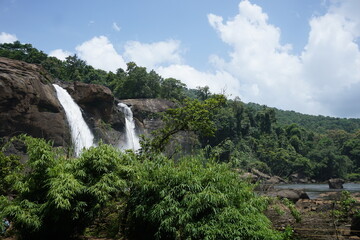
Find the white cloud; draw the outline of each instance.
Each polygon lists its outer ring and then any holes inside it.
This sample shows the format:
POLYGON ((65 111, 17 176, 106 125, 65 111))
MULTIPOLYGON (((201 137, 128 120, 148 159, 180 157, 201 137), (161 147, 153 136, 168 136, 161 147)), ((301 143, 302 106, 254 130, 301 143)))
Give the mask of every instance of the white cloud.
POLYGON ((360 1, 356 0, 331 0, 332 4, 330 7, 329 12, 335 14, 333 13, 338 14, 345 17, 349 20, 347 23, 348 24, 347 28, 351 28, 348 30, 353 33, 355 38, 360 36, 360 16, 359 12, 360 6, 360 1))
POLYGON ((298 108, 304 105, 307 111, 311 110, 314 104, 311 98, 307 93, 309 87, 306 82, 302 81, 300 77, 301 69, 301 62, 299 57, 290 54, 291 44, 281 45, 280 40, 281 33, 280 29, 268 23, 268 17, 259 6, 251 4, 249 1, 242 1, 239 5, 239 13, 234 18, 224 22, 222 17, 211 14, 207 15, 210 24, 217 32, 222 40, 234 49, 230 54, 230 61, 226 61, 216 56, 211 56, 211 61, 216 68, 223 69, 239 80, 241 85, 240 94, 244 101, 250 101, 288 109, 298 108))
POLYGON ((353 103, 359 98, 354 90, 360 88, 360 56, 359 47, 356 43, 356 38, 360 36, 358 29, 360 18, 354 9, 358 9, 359 1, 354 0, 346 1, 333 0, 328 13, 322 16, 312 18, 310 22, 311 32, 310 30, 308 43, 301 55, 294 55, 290 53, 291 45, 280 43, 281 35, 280 29, 268 23, 268 15, 258 6, 245 0, 239 3, 239 13, 233 18, 226 21, 220 16, 209 14, 208 19, 211 26, 216 30, 223 42, 231 46, 233 50, 229 55, 231 60, 227 61, 217 56, 212 56, 210 60, 214 67, 228 73, 239 81, 241 86, 240 95, 245 101, 251 101, 281 108, 297 110, 305 113, 344 116, 360 116, 360 111, 353 103), (353 96, 353 102, 346 102, 350 97, 353 96), (341 108, 342 103, 347 105, 341 108))
POLYGON ((0 35, 0 44, 5 43, 11 43, 18 40, 16 36, 16 35, 11 34, 3 32, 1 32, 0 35))
POLYGON ((125 48, 124 57, 129 61, 135 61, 138 65, 147 67, 149 69, 153 69, 160 65, 169 64, 176 64, 181 63, 180 46, 180 42, 175 40, 169 40, 167 41, 163 41, 151 43, 150 44, 146 43, 141 43, 137 41, 130 41, 126 43, 125 48))
POLYGON ((360 23, 360 17, 353 14, 353 9, 348 6, 356 7, 360 7, 359 1, 343 1, 340 3, 336 1, 336 5, 332 5, 329 12, 322 16, 311 19, 310 24, 311 29, 308 42, 302 54, 303 68, 303 76, 312 86, 312 93, 315 99, 328 109, 331 114, 341 116, 360 117, 360 110, 356 103, 359 99, 358 95, 358 91, 354 91, 354 89, 360 90, 360 54, 359 47, 356 43, 356 39, 360 34, 358 27, 360 23))
POLYGON ((184 83, 190 88, 209 86, 211 91, 216 93, 225 92, 225 94, 237 94, 239 90, 239 82, 232 76, 227 72, 218 70, 214 73, 207 72, 203 72, 199 71, 192 67, 187 65, 174 64, 167 67, 160 67, 156 70, 159 74, 165 78, 169 78, 172 77, 180 80, 184 83))
POLYGON ((215 55, 208 57, 214 70, 202 72, 184 63, 180 41, 170 40, 151 43, 143 43, 136 41, 130 41, 125 44, 122 55, 116 52, 113 46, 105 36, 95 37, 76 47, 77 55, 96 68, 114 71, 119 67, 126 69, 125 61, 133 61, 140 65, 155 70, 164 77, 173 77, 181 80, 191 88, 208 85, 212 92, 220 92, 224 90, 233 96, 239 96, 245 101, 250 101, 280 108, 294 110, 306 113, 353 117, 360 117, 359 97, 360 85, 360 52, 358 42, 360 35, 360 16, 356 11, 360 8, 358 0, 330 0, 331 4, 327 13, 321 16, 317 15, 309 20, 310 28, 308 42, 300 55, 291 54, 291 44, 281 44, 281 30, 268 22, 268 15, 258 6, 246 0, 239 2, 239 11, 237 15, 227 20, 213 14, 208 15, 209 24, 215 29, 222 41, 231 47, 228 60, 215 55))
POLYGON ((71 52, 60 49, 56 49, 52 51, 49 54, 49 56, 55 57, 63 61, 67 59, 65 58, 69 56, 73 54, 71 52))
POLYGON ((76 50, 79 57, 84 60, 89 64, 96 68, 102 69, 106 71, 111 71, 115 72, 119 68, 126 69, 126 64, 122 56, 117 53, 114 47, 110 42, 107 37, 103 36, 98 36, 100 37, 95 37, 88 41, 87 41, 76 47, 76 50))
POLYGON ((121 29, 119 25, 118 27, 118 24, 115 22, 113 22, 112 26, 113 30, 117 31, 118 33, 121 29))

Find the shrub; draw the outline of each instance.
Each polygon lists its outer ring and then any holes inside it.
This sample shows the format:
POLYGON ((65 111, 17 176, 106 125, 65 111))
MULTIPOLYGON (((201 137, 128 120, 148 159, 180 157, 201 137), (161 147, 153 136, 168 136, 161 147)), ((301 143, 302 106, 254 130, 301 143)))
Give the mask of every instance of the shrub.
POLYGON ((230 170, 228 165, 209 162, 200 157, 182 159, 177 164, 163 157, 159 156, 155 159, 137 164, 127 208, 127 224, 128 228, 126 233, 129 239, 254 239, 281 239, 280 234, 270 228, 270 222, 262 212, 267 206, 267 201, 261 197, 257 197, 247 183, 240 181, 238 175, 230 170))
POLYGON ((126 188, 126 178, 130 170, 124 163, 128 162, 128 158, 107 145, 101 144, 97 147, 85 151, 79 158, 67 159, 59 152, 53 149, 50 143, 44 140, 23 136, 29 158, 25 165, 26 171, 18 171, 13 173, 13 189, 16 193, 16 197, 11 201, 4 197, 0 199, 3 207, 2 211, 13 223, 21 238, 26 239, 69 239, 83 233, 84 229, 93 222, 99 212, 107 202, 123 193, 126 188))

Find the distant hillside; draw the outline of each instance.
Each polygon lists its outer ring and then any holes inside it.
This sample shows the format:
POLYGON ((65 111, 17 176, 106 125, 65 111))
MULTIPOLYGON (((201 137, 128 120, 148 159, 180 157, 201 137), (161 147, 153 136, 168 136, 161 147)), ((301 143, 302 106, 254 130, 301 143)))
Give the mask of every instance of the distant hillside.
MULTIPOLYGON (((345 118, 341 118, 331 117, 319 115, 317 116, 299 113, 294 111, 289 111, 281 110, 276 108, 272 108, 275 110, 277 122, 280 126, 289 125, 295 123, 307 129, 308 130, 313 131, 319 133, 323 133, 329 130, 339 129, 344 130, 348 132, 353 132, 360 128, 360 119, 356 119, 352 118, 349 119, 345 118)), ((256 110, 261 110, 264 106, 259 104, 253 103, 248 103, 246 105, 256 110)))

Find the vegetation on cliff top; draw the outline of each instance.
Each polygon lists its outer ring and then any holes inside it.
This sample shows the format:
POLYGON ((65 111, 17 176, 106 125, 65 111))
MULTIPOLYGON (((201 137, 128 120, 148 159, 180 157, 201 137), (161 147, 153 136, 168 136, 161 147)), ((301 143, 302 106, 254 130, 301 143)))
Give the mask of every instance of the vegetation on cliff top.
MULTIPOLYGON (((245 104, 236 98, 219 105, 214 120, 214 136, 199 135, 200 146, 207 149, 207 156, 215 156, 219 162, 231 162, 233 166, 245 169, 257 168, 265 172, 286 177, 296 173, 303 177, 311 178, 322 181, 334 177, 348 178, 350 180, 360 180, 360 119, 343 119, 320 116, 311 116, 288 111, 284 111, 255 104, 245 104)), ((134 62, 127 63, 127 70, 119 69, 114 73, 95 69, 75 55, 67 57, 65 61, 61 61, 34 48, 31 44, 11 43, 0 44, 0 56, 41 64, 53 77, 66 81, 78 81, 101 84, 109 87, 117 98, 150 98, 159 97, 178 101, 180 106, 186 106, 177 110, 169 110, 168 114, 164 116, 164 121, 173 123, 182 118, 184 113, 192 115, 194 120, 203 115, 200 110, 192 111, 190 106, 200 106, 213 96, 207 86, 196 89, 187 89, 185 85, 178 80, 172 78, 164 79, 153 70, 149 72, 143 67, 139 67, 134 62)), ((196 126, 174 124, 178 129, 168 128, 164 133, 164 129, 157 131, 158 147, 167 141, 166 132, 182 130, 196 130, 196 126)))
POLYGON ((239 168, 245 171, 255 168, 267 173, 287 177, 297 172, 300 176, 323 181, 333 177, 342 177, 351 180, 360 180, 360 140, 359 121, 355 119, 335 119, 324 117, 310 117, 254 104, 245 104, 238 99, 228 100, 222 95, 212 94, 207 86, 189 90, 178 80, 172 78, 164 79, 154 71, 150 71, 129 62, 126 70, 120 69, 115 73, 94 69, 76 56, 70 56, 64 61, 51 57, 27 44, 15 42, 11 44, 0 44, 0 56, 41 64, 53 77, 66 81, 78 81, 101 84, 109 87, 118 98, 165 98, 177 101, 179 107, 165 112, 162 116, 164 127, 155 132, 152 139, 144 139, 141 151, 136 154, 132 152, 120 152, 107 145, 101 144, 86 151, 78 158, 69 157, 60 150, 52 148, 49 142, 25 136, 18 138, 26 144, 29 159, 22 165, 17 157, 0 152, 0 217, 9 217, 19 235, 25 239, 53 238, 64 239, 81 235, 100 215, 104 209, 114 209, 115 217, 105 226, 112 237, 121 235, 129 239, 281 239, 284 235, 271 229, 270 222, 262 213, 267 205, 267 200, 254 195, 251 185, 240 180, 231 168, 239 168), (195 149, 193 155, 174 160, 161 154, 172 135, 180 131, 192 131, 198 134, 199 148, 195 149))

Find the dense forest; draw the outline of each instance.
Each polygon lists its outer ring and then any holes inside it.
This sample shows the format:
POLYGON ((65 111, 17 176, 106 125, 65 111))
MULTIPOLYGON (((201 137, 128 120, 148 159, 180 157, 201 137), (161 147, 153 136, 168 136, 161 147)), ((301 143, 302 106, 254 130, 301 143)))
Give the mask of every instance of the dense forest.
MULTIPOLYGON (((220 106, 214 118, 215 130, 211 137, 199 133, 199 147, 207 149, 210 156, 216 154, 219 162, 231 162, 234 166, 243 169, 257 168, 265 172, 287 178, 290 174, 298 173, 306 177, 321 181, 336 177, 345 178, 349 180, 360 180, 360 119, 345 119, 301 114, 291 111, 285 111, 252 103, 245 104, 238 98, 226 100, 224 104, 220 106)), ((185 105, 194 101, 203 101, 217 95, 211 93, 207 86, 200 86, 196 89, 189 89, 179 80, 172 78, 164 79, 153 70, 149 71, 133 62, 128 62, 126 70, 119 68, 116 73, 95 69, 75 55, 67 57, 64 62, 54 57, 50 57, 28 44, 22 44, 18 42, 0 44, 0 56, 42 65, 53 77, 62 81, 79 81, 104 85, 110 88, 116 97, 120 99, 131 98, 165 98, 176 102, 180 105, 185 105)))
MULTIPOLYGON (((42 65, 53 77, 62 81, 77 81, 100 84, 109 87, 117 98, 165 98, 173 101, 180 107, 171 109, 161 116, 165 126, 154 132, 152 138, 143 138, 141 152, 120 152, 107 145, 101 144, 86 151, 78 158, 73 158, 55 149, 46 141, 23 136, 13 139, 25 145, 30 159, 23 165, 18 158, 0 153, 0 194, 0 209, 3 215, 11 218, 20 234, 26 239, 37 239, 55 234, 62 238, 82 233, 100 213, 108 211, 114 213, 107 218, 109 230, 114 236, 120 233, 130 239, 143 239, 147 235, 159 239, 286 239, 286 234, 271 230, 270 223, 262 213, 269 200, 255 195, 247 182, 240 181, 232 168, 248 171, 254 168, 269 174, 288 178, 293 174, 298 174, 304 178, 322 181, 338 177, 351 181, 360 181, 360 119, 343 119, 320 116, 310 116, 251 103, 245 104, 239 98, 227 99, 225 95, 212 93, 207 86, 200 86, 196 89, 189 89, 179 80, 172 78, 164 79, 153 70, 149 71, 131 62, 127 64, 127 70, 119 69, 114 73, 95 69, 75 55, 67 57, 65 62, 49 56, 28 44, 14 43, 0 44, 0 56, 42 65), (178 156, 176 160, 161 153, 172 136, 179 131, 192 131, 198 136, 197 146, 190 155, 178 156), (10 200, 5 196, 11 194, 14 199, 10 200)), ((6 143, 1 150, 8 148, 6 143)))

